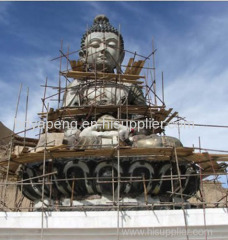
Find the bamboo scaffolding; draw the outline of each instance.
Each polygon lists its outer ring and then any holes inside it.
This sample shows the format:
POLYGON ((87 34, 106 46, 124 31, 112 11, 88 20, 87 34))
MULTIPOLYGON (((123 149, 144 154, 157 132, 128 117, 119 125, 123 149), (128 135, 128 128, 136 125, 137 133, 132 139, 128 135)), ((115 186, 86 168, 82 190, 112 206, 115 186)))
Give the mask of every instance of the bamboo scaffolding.
MULTIPOLYGON (((182 208, 184 212, 186 228, 187 232, 187 225, 185 213, 185 209, 190 204, 185 202, 184 197, 191 197, 183 193, 181 181, 185 179, 189 176, 201 176, 201 181, 210 174, 216 176, 227 175, 227 171, 220 172, 221 169, 215 164, 220 160, 228 161, 228 154, 217 154, 193 153, 193 150, 222 152, 228 153, 226 150, 207 149, 200 146, 192 148, 140 148, 122 147, 119 138, 117 146, 110 146, 110 149, 82 149, 68 150, 66 146, 56 146, 52 148, 47 145, 47 136, 48 130, 46 127, 44 150, 36 153, 24 153, 16 157, 12 157, 11 162, 15 164, 24 164, 32 162, 41 162, 43 156, 43 173, 39 176, 18 180, 12 183, 7 180, 3 183, 0 186, 6 187, 12 185, 20 186, 32 184, 27 182, 37 180, 33 184, 42 186, 42 205, 41 209, 42 213, 41 226, 42 224, 41 239, 43 239, 43 219, 45 216, 45 212, 53 207, 45 204, 45 198, 44 189, 45 185, 50 186, 50 200, 52 196, 52 187, 56 182, 67 181, 72 181, 70 200, 69 206, 61 206, 56 199, 55 208, 59 210, 72 210, 107 209, 115 209, 118 215, 117 222, 117 238, 119 238, 119 215, 121 210, 130 208, 145 209, 153 209, 157 207, 166 206, 173 208, 182 208), (149 203, 148 198, 148 193, 146 187, 147 182, 158 182, 160 178, 146 179, 145 176, 127 177, 122 177, 120 173, 121 160, 126 157, 142 157, 149 161, 169 161, 171 165, 170 175, 164 176, 162 180, 171 182, 171 192, 172 202, 149 203), (93 177, 54 179, 51 177, 59 173, 56 171, 50 171, 46 169, 48 159, 60 158, 62 157, 77 157, 81 158, 92 157, 99 157, 104 160, 107 157, 112 157, 112 163, 117 162, 117 177, 114 173, 114 167, 112 167, 112 175, 111 182, 101 178, 97 179, 93 177), (112 183, 112 201, 104 205, 75 206, 74 200, 77 200, 74 190, 78 180, 92 180, 100 184, 112 183), (143 184, 144 196, 144 202, 139 204, 130 202, 126 203, 121 202, 120 183, 138 182, 143 184), (183 175, 180 171, 179 163, 186 160, 197 163, 201 166, 200 173, 183 175), (182 203, 176 203, 173 196, 181 196, 182 203), (173 163, 175 163, 178 173, 173 175, 173 163), (179 181, 179 189, 174 189, 174 182, 179 181), (210 169, 203 169, 206 163, 211 164, 210 169), (117 193, 115 190, 115 184, 117 184, 117 193)), ((152 43, 153 52, 147 57, 141 56, 135 52, 131 52, 134 56, 129 61, 128 65, 123 65, 117 64, 117 73, 106 73, 104 62, 102 71, 98 72, 95 65, 95 72, 89 72, 87 67, 85 72, 76 69, 80 66, 75 63, 74 68, 69 56, 79 51, 69 52, 69 46, 66 55, 63 51, 62 41, 61 43, 60 56, 51 60, 60 59, 60 66, 59 85, 55 86, 47 85, 47 78, 45 84, 40 86, 44 87, 43 106, 40 115, 41 119, 51 120, 54 121, 58 118, 66 118, 74 116, 86 115, 88 120, 93 114, 96 118, 99 114, 116 111, 118 121, 127 121, 129 114, 138 114, 160 120, 164 120, 165 124, 180 124, 180 117, 177 123, 169 123, 173 118, 177 117, 177 112, 171 113, 172 109, 165 110, 164 83, 163 71, 162 74, 162 94, 161 98, 156 94, 155 54, 154 43, 152 43), (84 79, 84 85, 80 86, 79 91, 86 85, 92 82, 94 83, 94 91, 87 94, 87 100, 90 94, 95 94, 95 106, 80 106, 75 109, 66 107, 51 112, 48 105, 46 106, 45 101, 58 95, 58 109, 61 101, 61 94, 70 89, 67 85, 68 77, 75 78, 84 79), (116 88, 115 97, 115 102, 117 105, 117 88, 126 83, 135 84, 146 89, 146 96, 149 106, 129 106, 127 100, 123 105, 120 103, 116 106, 100 106, 96 104, 101 100, 104 93, 98 93, 99 86, 104 89, 111 80, 116 88), (152 82, 150 87, 148 81, 149 76, 139 76, 141 69, 152 70, 153 74, 151 77, 152 82), (50 96, 46 97, 46 88, 56 89, 57 93, 50 96), (146 59, 148 60, 152 55, 152 67, 144 67, 146 59), (66 86, 61 88, 61 76, 66 77, 66 86), (66 71, 62 71, 62 60, 66 58, 66 71), (136 56, 144 57, 144 60, 135 61, 136 56), (151 93, 154 98, 154 106, 150 97, 151 93), (123 75, 121 67, 127 67, 123 75), (158 106, 156 101, 160 101, 162 105, 158 106), (73 69, 69 71, 69 63, 73 69), (126 119, 121 116, 125 113, 126 119), (138 79, 144 79, 140 82, 138 79)), ((24 209, 21 205, 24 197, 17 202, 18 191, 15 195, 14 208, 7 209, 11 211, 20 211, 24 209)), ((24 130, 18 133, 24 133, 24 138, 23 147, 28 146, 29 142, 26 136, 26 132, 34 128, 27 129, 27 124, 24 130)), ((228 126, 218 125, 194 124, 194 126, 207 127, 215 127, 228 128, 228 126)), ((213 204, 216 207, 226 205, 220 202, 227 198, 228 193, 213 204)), ((203 195, 201 204, 200 202, 193 205, 206 207, 212 203, 206 202, 203 195)), ((13 133, 14 143, 19 145, 20 139, 13 133)), ((28 98, 29 90, 27 90, 26 113, 25 121, 27 120, 28 98)), ((0 167, 8 165, 10 161, 0 162, 0 167)), ((31 145, 36 145, 37 140, 31 139, 31 145)), ((216 182, 204 182, 203 184, 221 184, 216 182)), ((2 204, 4 209, 8 208, 3 200, 2 204)), ((8 176, 11 170, 8 166, 7 171, 8 176)), ((92 145, 88 147, 100 147, 92 145)), ((136 122, 141 120, 135 119, 136 122)))
MULTIPOLYGON (((18 110, 20 99, 22 87, 22 84, 20 84, 20 85, 17 101, 15 113, 13 128, 13 133, 11 137, 10 148, 10 155, 11 156, 13 149, 14 134, 16 126, 16 122, 18 111, 18 110)), ((8 180, 10 169, 11 157, 9 157, 8 161, 7 162, 7 170, 6 174, 5 181, 4 180, 5 185, 2 194, 3 192, 3 196, 2 200, 3 199, 1 203, 4 209, 4 205, 6 198, 7 191, 7 187, 6 182, 7 184, 8 180)))
POLYGON ((188 231, 188 227, 186 214, 185 210, 183 206, 184 200, 183 191, 181 179, 181 174, 180 167, 177 154, 176 147, 174 147, 174 154, 176 162, 176 166, 178 174, 178 178, 180 190, 180 194, 182 203, 182 208, 184 216, 185 227, 186 231, 186 236, 187 240, 189 240, 188 231))

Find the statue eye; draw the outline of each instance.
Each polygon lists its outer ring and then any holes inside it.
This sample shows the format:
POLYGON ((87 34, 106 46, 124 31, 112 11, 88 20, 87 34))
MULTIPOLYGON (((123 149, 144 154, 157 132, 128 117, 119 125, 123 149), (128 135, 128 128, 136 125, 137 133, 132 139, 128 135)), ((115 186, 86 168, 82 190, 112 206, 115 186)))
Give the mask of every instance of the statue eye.
POLYGON ((108 42, 108 47, 116 48, 117 44, 117 43, 113 41, 109 41, 111 42, 108 42))
POLYGON ((98 41, 94 41, 90 43, 90 47, 97 48, 101 45, 100 44, 98 41))

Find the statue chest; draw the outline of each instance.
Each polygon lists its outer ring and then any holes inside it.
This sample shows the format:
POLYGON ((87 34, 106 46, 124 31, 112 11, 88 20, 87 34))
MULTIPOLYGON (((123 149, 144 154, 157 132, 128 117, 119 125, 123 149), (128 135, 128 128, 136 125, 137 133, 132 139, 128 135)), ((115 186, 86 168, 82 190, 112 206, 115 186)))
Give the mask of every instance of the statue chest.
POLYGON ((131 85, 118 84, 110 82, 111 83, 105 83, 105 84, 101 82, 96 83, 92 82, 85 84, 76 80, 72 83, 71 87, 66 94, 66 100, 68 104, 66 105, 74 106, 81 105, 85 105, 98 104, 96 105, 116 104, 125 103, 128 97, 131 85))

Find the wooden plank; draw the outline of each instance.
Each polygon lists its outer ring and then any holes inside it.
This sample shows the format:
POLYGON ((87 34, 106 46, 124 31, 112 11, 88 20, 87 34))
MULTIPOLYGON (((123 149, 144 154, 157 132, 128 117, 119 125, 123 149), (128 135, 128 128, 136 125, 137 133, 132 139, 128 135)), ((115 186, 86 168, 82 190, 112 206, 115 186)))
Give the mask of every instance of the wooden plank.
POLYGON ((138 75, 136 73, 140 66, 141 62, 141 60, 138 61, 134 63, 136 63, 134 67, 134 64, 131 71, 131 74, 136 75, 138 75))
POLYGON ((133 58, 130 58, 126 69, 124 74, 129 74, 132 64, 134 60, 133 58))
POLYGON ((164 123, 164 126, 172 120, 178 113, 179 112, 174 112, 171 116, 166 119, 164 123))
POLYGON ((87 78, 94 79, 111 80, 113 79, 119 81, 125 82, 126 79, 128 81, 126 82, 134 83, 138 84, 143 82, 138 82, 135 80, 142 78, 146 78, 143 76, 127 74, 120 74, 110 73, 96 72, 96 75, 95 72, 87 72, 73 71, 69 71, 67 72, 60 72, 61 75, 71 78, 87 78))
MULTIPOLYGON (((48 119, 49 121, 53 121, 59 118, 70 117, 70 116, 90 114, 96 114, 119 111, 118 110, 119 106, 113 105, 106 105, 102 106, 101 105, 97 106, 93 106, 93 108, 91 111, 91 106, 68 108, 59 109, 55 111, 48 114, 48 119)), ((151 117, 151 111, 155 120, 159 118, 165 119, 168 115, 169 111, 159 112, 159 108, 163 108, 159 106, 156 107, 142 106, 121 106, 121 112, 123 113, 127 112, 130 114, 138 114, 143 115, 146 117, 151 117)), ((42 115, 44 118, 46 115, 46 113, 40 113, 37 115, 42 115)))
POLYGON ((141 71, 144 65, 145 61, 139 60, 140 61, 136 62, 138 64, 134 64, 136 65, 132 67, 131 74, 135 75, 139 75, 139 74, 141 71))
POLYGON ((83 71, 84 69, 85 64, 81 61, 79 59, 76 63, 76 70, 79 71, 83 71))
POLYGON ((84 63, 79 60, 79 61, 72 60, 71 62, 70 60, 70 64, 73 71, 83 71, 84 65, 84 63))
POLYGON ((190 162, 194 162, 199 164, 199 165, 205 173, 206 172, 212 172, 219 169, 219 166, 215 158, 214 160, 213 158, 210 154, 206 153, 193 153, 195 154, 185 157, 184 159, 190 162))
POLYGON ((38 143, 39 139, 31 138, 26 137, 26 138, 20 136, 14 135, 14 139, 20 141, 24 141, 25 138, 25 141, 29 142, 38 143))
POLYGON ((213 161, 215 161, 228 162, 228 154, 215 154, 211 153, 210 156, 213 161))
POLYGON ((155 155, 157 156, 150 156, 145 158, 146 160, 151 161, 170 161, 171 157, 169 156, 159 155, 155 155))
MULTIPOLYGON (((100 149, 72 150, 60 149, 66 146, 62 145, 60 146, 56 146, 52 148, 49 148, 48 151, 51 152, 51 156, 54 158, 71 157, 87 157, 85 156, 94 157, 94 156, 101 157, 109 157, 114 154, 113 153, 113 147, 111 148, 100 149)), ((140 156, 149 156, 160 155, 169 156, 171 157, 173 153, 173 148, 169 147, 165 147, 167 148, 121 148, 120 151, 120 156, 133 156, 131 157, 140 156)), ((15 160, 19 163, 27 163, 39 161, 43 161, 43 152, 33 152, 35 153, 30 153, 24 154, 18 157, 13 159, 14 160, 15 160)), ((192 155, 191 154, 193 153, 193 148, 189 148, 179 147, 181 148, 177 148, 177 154, 179 157, 192 155)), ((0 162, 0 166, 4 166, 8 162, 6 161, 2 161, 4 162, 0 162)), ((117 155, 117 151, 115 148, 115 156, 117 155)))
MULTIPOLYGON (((51 152, 54 151, 58 151, 59 150, 60 151, 65 148, 66 150, 67 146, 68 145, 63 144, 58 146, 47 147, 46 149, 51 152)), ((44 151, 44 149, 43 149, 39 151, 36 151, 36 153, 43 153, 44 151)))
POLYGON ((70 64, 73 71, 74 71, 78 70, 76 69, 77 63, 76 65, 76 60, 72 60, 71 62, 70 60, 70 64))
MULTIPOLYGON (((228 155, 213 154, 203 153, 193 153, 193 148, 179 147, 177 149, 177 155, 181 163, 181 161, 193 162, 198 163, 205 173, 212 173, 220 169, 217 160, 224 159, 228 162, 228 155)), ((48 149, 49 152, 46 159, 52 158, 59 158, 82 157, 111 157, 117 157, 117 149, 113 148, 97 149, 91 149, 67 150, 66 145, 61 145, 48 149)), ((120 157, 135 157, 137 156, 142 157, 150 161, 169 161, 173 156, 173 148, 169 147, 163 148, 134 148, 124 147, 120 149, 120 157)), ((15 156, 11 161, 10 170, 15 171, 20 163, 26 164, 25 163, 43 162, 43 152, 35 152, 33 153, 26 153, 17 157, 15 156)), ((8 161, 1 161, 0 166, 7 166, 8 161)))
POLYGON ((134 73, 137 75, 139 75, 145 63, 145 61, 141 61, 141 62, 136 72, 134 73))
MULTIPOLYGON (((167 110, 163 109, 159 109, 161 110, 157 113, 156 114, 154 118, 156 121, 160 122, 164 121, 162 122, 165 122, 165 121, 168 117, 168 116, 172 111, 173 109, 171 108, 167 110)), ((166 125, 163 123, 163 127, 164 126, 166 125)))
POLYGON ((13 141, 14 145, 23 146, 25 145, 27 147, 34 147, 38 144, 33 142, 28 142, 24 141, 26 142, 15 140, 13 141))
POLYGON ((135 74, 135 72, 138 67, 140 63, 137 61, 138 62, 134 62, 128 74, 136 75, 135 74))

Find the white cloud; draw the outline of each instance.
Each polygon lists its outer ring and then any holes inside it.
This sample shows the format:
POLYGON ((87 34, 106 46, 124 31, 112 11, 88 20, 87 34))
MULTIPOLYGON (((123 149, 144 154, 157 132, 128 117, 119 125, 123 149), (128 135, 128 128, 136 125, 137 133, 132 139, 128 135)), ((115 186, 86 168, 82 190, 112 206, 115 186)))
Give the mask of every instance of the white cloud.
MULTIPOLYGON (((168 107, 172 107, 174 111, 178 111, 180 116, 184 117, 188 120, 203 124, 209 124, 228 125, 228 107, 226 103, 228 102, 228 94, 227 96, 228 86, 227 82, 228 76, 228 71, 226 66, 228 47, 228 28, 227 30, 228 19, 227 15, 222 15, 218 16, 208 16, 208 18, 201 18, 192 22, 191 30, 186 29, 187 33, 183 32, 183 35, 175 33, 161 37, 161 41, 157 43, 158 51, 156 56, 157 62, 157 79, 160 79, 160 75, 161 69, 164 69, 165 83, 165 99, 168 107)), ((228 142, 228 128, 216 128, 196 127, 192 130, 181 130, 181 139, 186 146, 198 145, 198 137, 201 136, 202 147, 215 149, 228 150, 227 142, 228 142)), ((177 128, 173 130, 167 129, 167 134, 170 135, 178 136, 177 128)), ((189 18, 193 18, 196 16, 191 16, 189 18)), ((161 31, 165 31, 164 27, 161 31)), ((161 85, 159 81, 157 85, 161 85)))
MULTIPOLYGON (((83 17, 82 15, 82 20, 88 24, 88 27, 90 27, 93 23, 94 18, 96 15, 105 14, 107 12, 107 8, 100 2, 94 1, 93 1, 86 2, 86 6, 85 4, 86 9, 86 13, 83 17)), ((85 26, 85 31, 87 27, 87 26, 85 26)))
MULTIPOLYGON (((228 99, 227 95, 228 87, 227 81, 228 77, 228 70, 224 69, 219 75, 212 75, 210 79, 210 70, 206 71, 204 66, 199 68, 194 73, 186 72, 188 73, 183 73, 173 82, 168 85, 165 89, 166 101, 169 107, 174 107, 174 109, 179 111, 179 115, 185 117, 189 121, 194 121, 194 123, 205 124, 228 125, 227 118, 228 120, 228 108, 227 104, 228 99)), ((215 128, 195 127, 193 130, 182 130, 182 139, 184 144, 190 146, 193 144, 198 145, 198 136, 201 136, 203 147, 207 148, 228 150, 227 141, 228 143, 228 128, 215 128)), ((173 134, 173 131, 168 131, 169 134, 173 134)))
POLYGON ((9 18, 8 11, 10 7, 11 3, 9 2, 2 2, 1 0, 0 5, 0 24, 4 24, 8 25, 9 23, 9 18))
MULTIPOLYGON (((128 11, 126 16, 120 16, 127 20, 130 13, 141 22, 143 18, 146 22, 157 23, 156 32, 160 35, 154 37, 160 42, 154 42, 158 48, 157 57, 157 78, 160 79, 161 68, 165 70, 164 74, 165 78, 165 96, 167 105, 179 111, 181 116, 186 116, 188 120, 192 120, 197 123, 216 124, 226 125, 227 114, 228 110, 225 104, 227 101, 227 82, 228 72, 225 67, 226 51, 228 48, 228 31, 227 27, 228 19, 226 15, 202 17, 198 15, 193 15, 189 16, 193 25, 181 35, 176 32, 171 32, 165 24, 159 13, 151 14, 150 10, 144 12, 125 2, 120 2, 119 6, 128 11)), ((48 61, 51 57, 45 57, 34 59, 12 59, 16 66, 13 71, 18 80, 14 79, 14 85, 7 83, 7 79, 1 79, 0 85, 9 90, 0 99, 4 98, 4 102, 8 101, 8 105, 13 106, 6 110, 7 114, 1 118, 5 122, 9 122, 9 119, 13 119, 19 82, 22 82, 30 87, 30 95, 32 98, 29 109, 31 110, 30 117, 40 111, 41 107, 36 105, 42 96, 43 89, 38 86, 45 81, 46 76, 53 80, 53 85, 56 85, 58 78, 57 74, 58 70, 58 63, 55 67, 48 61)), ((197 138, 200 134, 204 147, 210 146, 227 149, 225 142, 227 142, 227 133, 226 129, 220 129, 202 128, 196 127, 194 131, 186 130, 182 132, 181 136, 185 145, 191 145, 192 142, 197 143, 197 138)), ((112 24, 117 27, 120 20, 119 14, 115 12, 110 12, 110 7, 99 2, 86 2, 87 14, 80 17, 80 21, 88 23, 89 27, 92 23, 94 18, 97 14, 107 14, 112 24)), ((145 46, 154 34, 155 29, 149 26, 142 26, 145 30, 144 36, 138 36, 134 34, 138 39, 124 35, 126 49, 142 54, 151 52, 151 45, 145 46)), ((87 26, 79 26, 79 32, 87 26)), ((128 62, 129 54, 125 59, 124 65, 128 62)), ((19 115, 23 120, 23 110, 19 115)), ((69 23, 68 30, 72 27, 72 23, 69 23)), ((173 134, 173 131, 168 130, 167 133, 173 134)), ((0 106, 0 109, 4 109, 4 106, 0 106)), ((76 45, 76 50, 80 47, 76 45)), ((25 99, 25 92, 23 96, 25 99)))
MULTIPOLYGON (((23 85, 19 106, 18 114, 17 117, 16 132, 23 130, 23 123, 25 119, 25 107, 26 103, 27 87, 29 87, 29 96, 28 115, 28 119, 30 122, 38 120, 37 113, 41 112, 42 106, 41 98, 43 97, 43 88, 39 85, 44 84, 47 76, 49 80, 48 85, 57 85, 56 82, 58 82, 58 65, 50 61, 50 56, 39 58, 28 58, 24 59, 14 58, 14 70, 9 74, 8 78, 12 78, 10 82, 5 79, 1 79, 0 83, 0 87, 5 90, 1 96, 1 100, 0 111, 2 113, 1 117, 1 121, 8 127, 12 129, 13 125, 20 83, 20 81, 23 85)), ((47 96, 53 94, 53 90, 49 89, 47 91, 47 96)), ((34 136, 34 132, 30 132, 26 136, 34 136)), ((51 106, 55 105, 55 102, 50 102, 51 106)))

